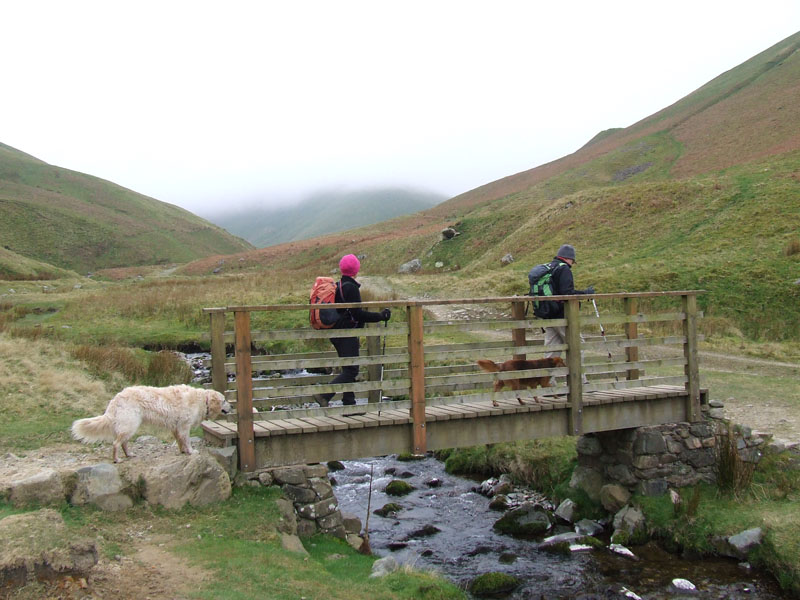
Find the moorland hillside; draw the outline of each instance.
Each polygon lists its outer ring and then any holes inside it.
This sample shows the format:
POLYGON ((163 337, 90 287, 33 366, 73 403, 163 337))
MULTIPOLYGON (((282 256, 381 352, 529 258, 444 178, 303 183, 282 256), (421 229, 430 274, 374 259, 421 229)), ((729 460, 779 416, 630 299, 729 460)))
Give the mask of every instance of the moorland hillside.
MULTIPOLYGON (((720 320, 722 327, 760 339, 797 339, 800 335, 800 105, 800 32, 726 72, 674 104, 629 127, 601 132, 575 153, 545 165, 492 182, 419 213, 343 233, 275 246, 241 255, 229 265, 237 271, 267 268, 329 274, 344 251, 364 255, 364 273, 394 274, 400 264, 418 257, 427 293, 458 298, 478 294, 507 295, 527 292, 526 274, 532 265, 550 259, 559 245, 568 241, 578 248, 579 263, 574 271, 578 285, 592 284, 601 292, 677 289, 707 289, 700 301, 707 317, 720 320), (439 232, 453 225, 461 234, 445 242, 439 232), (499 259, 510 252, 516 261, 504 268, 499 259)), ((193 262, 182 269, 185 274, 207 274, 219 265, 218 257, 193 262)))
MULTIPOLYGON (((96 177, 50 165, 25 153, 0 143, 0 240, 6 250, 24 258, 83 273, 111 267, 187 262, 211 254, 227 254, 253 248, 247 242, 181 208, 148 197, 96 177)), ((27 270, 17 270, 17 261, 0 258, 5 278, 25 278, 27 270)), ((38 273, 57 270, 42 268, 38 273)))

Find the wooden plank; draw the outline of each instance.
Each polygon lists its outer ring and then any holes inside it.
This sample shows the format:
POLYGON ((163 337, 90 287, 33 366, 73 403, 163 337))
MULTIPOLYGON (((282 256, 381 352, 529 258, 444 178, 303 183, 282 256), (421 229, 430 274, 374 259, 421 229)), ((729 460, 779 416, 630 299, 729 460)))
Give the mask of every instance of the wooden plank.
POLYGON ((411 413, 413 424, 413 454, 418 455, 424 455, 427 450, 425 423, 425 357, 423 327, 423 312, 421 307, 408 307, 408 332, 409 366, 411 413))
POLYGON ((284 433, 288 435, 299 434, 303 432, 303 427, 286 419, 276 419, 269 421, 264 421, 264 423, 270 423, 282 429, 284 433))
POLYGON ((234 312, 235 336, 235 347, 237 382, 237 422, 239 469, 244 472, 252 472, 255 468, 255 438, 253 425, 252 406, 253 395, 252 382, 250 322, 250 313, 245 311, 234 312))
POLYGON ((378 427, 378 422, 367 414, 357 414, 355 415, 349 415, 348 417, 361 424, 366 427, 378 427))
POLYGON ((443 410, 437 406, 426 405, 426 419, 433 421, 450 420, 450 412, 446 410, 443 410))
POLYGON ((272 433, 271 429, 264 426, 262 421, 254 421, 254 435, 256 438, 261 437, 269 437, 272 433))
POLYGON ((565 313, 568 323, 566 331, 566 339, 568 347, 566 355, 566 361, 569 371, 567 382, 569 390, 568 397, 571 408, 569 415, 569 430, 571 435, 581 435, 583 431, 582 417, 583 413, 582 402, 583 388, 581 370, 582 364, 582 344, 580 336, 580 321, 579 303, 577 299, 571 299, 565 303, 565 313))
POLYGON ((283 419, 283 423, 294 425, 300 429, 299 433, 306 434, 315 433, 319 431, 318 427, 310 423, 306 420, 297 418, 286 418, 288 419, 283 419))
POLYGON ((278 425, 273 421, 267 420, 260 420, 256 421, 262 429, 266 429, 270 431, 271 435, 284 435, 287 433, 287 429, 278 425))
POLYGON ((340 415, 337 415, 329 417, 330 419, 336 421, 340 424, 345 426, 348 429, 359 429, 364 428, 364 423, 357 420, 352 417, 340 415))
POLYGON ((336 416, 326 416, 322 417, 318 417, 318 419, 322 420, 326 423, 332 425, 333 430, 345 430, 349 428, 348 423, 341 419, 336 416))
POLYGON ((307 423, 315 427, 319 431, 329 431, 333 429, 334 425, 327 420, 314 417, 303 417, 299 419, 299 420, 307 423))
POLYGON ((225 313, 215 312, 210 314, 211 354, 211 370, 212 388, 222 393, 227 389, 227 375, 225 367, 226 350, 224 341, 225 319, 225 313))
MULTIPOLYGON (((515 347, 523 347, 527 345, 526 340, 526 328, 524 327, 512 329, 512 342, 515 347)), ((517 301, 512 303, 512 318, 519 322, 525 320, 525 305, 526 301, 517 301)), ((526 354, 517 352, 512 357, 516 359, 526 359, 526 354)))
POLYGON ((394 424, 400 425, 410 423, 411 419, 408 412, 400 409, 388 409, 390 410, 381 411, 381 414, 386 417, 394 419, 394 424))

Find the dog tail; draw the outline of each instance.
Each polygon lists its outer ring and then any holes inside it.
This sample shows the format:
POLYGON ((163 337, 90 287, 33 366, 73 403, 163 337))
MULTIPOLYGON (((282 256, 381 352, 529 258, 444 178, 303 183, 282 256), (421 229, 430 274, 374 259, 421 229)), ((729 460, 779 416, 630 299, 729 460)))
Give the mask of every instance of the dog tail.
POLYGON ((113 441, 112 420, 105 414, 90 418, 79 419, 73 422, 71 429, 72 434, 75 439, 88 443, 103 441, 113 441))
POLYGON ((480 359, 476 361, 482 370, 489 372, 499 372, 501 367, 494 362, 490 360, 484 359, 480 359))

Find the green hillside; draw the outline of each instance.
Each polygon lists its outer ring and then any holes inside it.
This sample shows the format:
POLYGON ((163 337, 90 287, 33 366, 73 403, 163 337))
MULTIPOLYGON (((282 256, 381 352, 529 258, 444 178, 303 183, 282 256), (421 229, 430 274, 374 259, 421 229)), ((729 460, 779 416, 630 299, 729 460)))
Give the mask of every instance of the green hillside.
MULTIPOLYGON (((412 257, 422 260, 422 272, 404 281, 421 292, 452 297, 527 293, 526 273, 531 266, 550 259, 562 242, 576 245, 580 261, 574 270, 578 286, 592 285, 604 292, 679 289, 708 289, 701 299, 706 325, 721 332, 761 339, 800 340, 800 101, 800 32, 723 74, 676 103, 630 127, 602 132, 576 152, 557 161, 481 186, 422 213, 318 239, 308 244, 288 244, 249 255, 248 265, 329 273, 344 250, 366 254, 364 274, 390 274, 412 257), (442 242, 440 230, 454 224, 462 235, 442 242), (503 268, 499 259, 510 252, 516 261, 503 268)), ((209 272, 214 265, 202 261, 186 267, 186 272, 209 272)))
POLYGON ((264 247, 292 241, 302 240, 372 224, 424 210, 444 201, 446 197, 431 193, 399 188, 377 188, 354 191, 328 191, 315 194, 294 205, 275 207, 251 206, 240 210, 208 215, 208 219, 234 234, 247 240, 257 247, 264 247))
POLYGON ((0 237, 3 247, 21 256, 83 273, 101 268, 191 261, 197 258, 214 254, 228 254, 250 249, 249 244, 187 211, 142 195, 98 178, 50 165, 4 144, 0 144, 0 237))

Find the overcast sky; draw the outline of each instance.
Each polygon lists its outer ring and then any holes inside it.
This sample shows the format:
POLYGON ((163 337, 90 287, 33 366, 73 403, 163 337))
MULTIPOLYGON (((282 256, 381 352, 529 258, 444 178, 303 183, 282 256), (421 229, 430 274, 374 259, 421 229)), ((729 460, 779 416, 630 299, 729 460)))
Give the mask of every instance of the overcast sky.
POLYGON ((800 0, 562 1, 307 1, 72 1, 0 0, 0 52, 3 58, 0 98, 0 141, 55 165, 94 175, 203 215, 246 201, 285 202, 321 188, 403 185, 453 196, 502 177, 540 165, 575 151, 602 129, 628 126, 685 96, 713 78, 800 30, 800 0))

